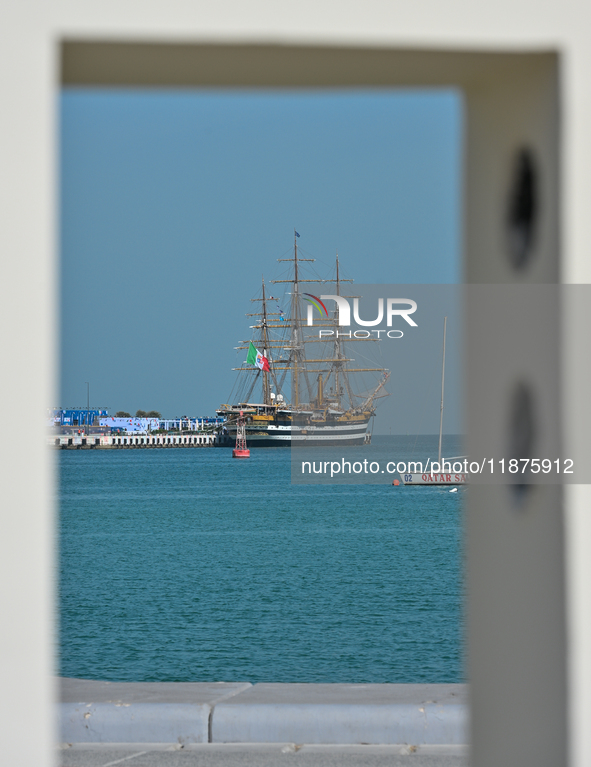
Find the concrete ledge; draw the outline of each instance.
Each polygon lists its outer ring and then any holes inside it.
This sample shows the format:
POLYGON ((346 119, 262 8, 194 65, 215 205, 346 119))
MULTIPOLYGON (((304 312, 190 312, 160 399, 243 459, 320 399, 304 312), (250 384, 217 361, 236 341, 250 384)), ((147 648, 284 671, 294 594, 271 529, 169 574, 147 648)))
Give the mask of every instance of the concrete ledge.
POLYGON ((66 743, 175 743, 184 745, 194 743, 251 743, 429 745, 461 745, 467 743, 467 685, 318 684, 182 683, 113 683, 66 679, 62 681, 62 701, 59 709, 61 740, 66 743))
POLYGON ((238 695, 215 706, 212 718, 212 743, 246 742, 289 742, 315 744, 467 744, 467 709, 465 685, 405 685, 383 684, 356 685, 338 684, 257 684, 238 695))
POLYGON ((250 687, 250 683, 114 683, 64 678, 61 682, 61 701, 58 714, 61 741, 72 743, 126 743, 130 742, 205 743, 210 741, 210 717, 214 706, 219 702, 250 687))

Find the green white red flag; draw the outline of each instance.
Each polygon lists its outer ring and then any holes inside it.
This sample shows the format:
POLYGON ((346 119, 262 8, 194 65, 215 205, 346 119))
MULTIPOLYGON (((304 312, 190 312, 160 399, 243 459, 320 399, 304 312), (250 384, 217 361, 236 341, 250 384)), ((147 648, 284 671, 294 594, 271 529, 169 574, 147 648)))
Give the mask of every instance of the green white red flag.
POLYGON ((270 367, 268 359, 258 350, 256 348, 252 342, 250 342, 246 363, 248 364, 252 364, 264 371, 269 371, 270 367))

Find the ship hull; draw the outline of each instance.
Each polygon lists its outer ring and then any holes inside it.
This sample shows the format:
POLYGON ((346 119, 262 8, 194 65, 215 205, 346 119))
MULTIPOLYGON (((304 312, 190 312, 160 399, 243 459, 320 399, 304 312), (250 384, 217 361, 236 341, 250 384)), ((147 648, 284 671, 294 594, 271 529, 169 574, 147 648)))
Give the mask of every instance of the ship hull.
MULTIPOLYGON (((370 417, 351 422, 341 423, 335 422, 318 425, 310 424, 300 425, 289 422, 273 422, 266 424, 250 423, 246 424, 246 440, 249 447, 292 447, 361 445, 367 442, 367 429, 370 417)), ((227 439, 223 441, 221 445, 231 446, 236 440, 236 426, 230 423, 227 428, 227 439)))

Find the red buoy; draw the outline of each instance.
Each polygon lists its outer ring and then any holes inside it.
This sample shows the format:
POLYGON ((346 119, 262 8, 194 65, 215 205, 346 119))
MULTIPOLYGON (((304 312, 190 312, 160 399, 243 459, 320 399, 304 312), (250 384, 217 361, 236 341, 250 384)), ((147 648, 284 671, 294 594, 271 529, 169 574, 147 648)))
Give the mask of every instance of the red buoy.
POLYGON ((234 458, 250 458, 250 450, 247 448, 245 432, 245 420, 243 415, 243 411, 240 411, 240 415, 237 424, 237 431, 236 444, 232 454, 234 458))
POLYGON ((398 479, 394 479, 392 483, 392 485, 397 486, 399 486, 400 482, 398 479))
POLYGON ((236 458, 246 458, 250 457, 250 450, 248 449, 244 450, 238 449, 234 448, 236 449, 233 449, 233 457, 236 458))

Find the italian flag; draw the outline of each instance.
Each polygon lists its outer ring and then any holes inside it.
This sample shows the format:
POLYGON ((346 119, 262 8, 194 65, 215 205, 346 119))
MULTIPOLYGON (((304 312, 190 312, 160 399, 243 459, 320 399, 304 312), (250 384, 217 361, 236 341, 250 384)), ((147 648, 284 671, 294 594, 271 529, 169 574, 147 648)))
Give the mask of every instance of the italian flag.
POLYGON ((249 364, 253 364, 260 369, 264 371, 270 371, 269 360, 259 351, 258 351, 251 341, 250 343, 246 363, 249 364))

